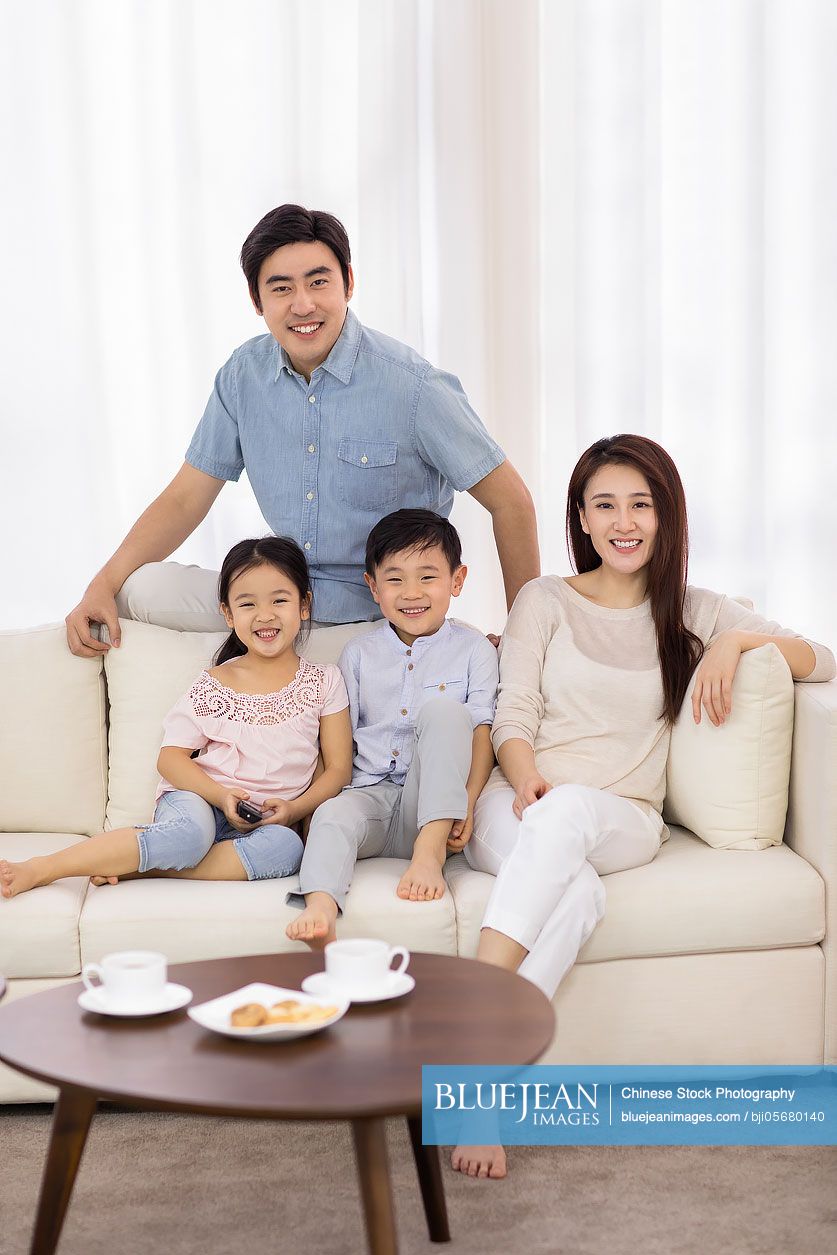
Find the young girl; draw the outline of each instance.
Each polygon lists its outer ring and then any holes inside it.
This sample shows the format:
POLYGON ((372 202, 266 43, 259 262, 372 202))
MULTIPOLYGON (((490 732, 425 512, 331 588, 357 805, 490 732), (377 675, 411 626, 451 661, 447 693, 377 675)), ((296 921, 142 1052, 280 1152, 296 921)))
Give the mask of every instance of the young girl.
POLYGON ((226 557, 219 578, 219 601, 231 634, 218 651, 215 668, 202 672, 190 690, 167 715, 157 767, 161 775, 153 824, 106 832, 50 856, 35 857, 20 863, 0 862, 0 892, 7 898, 66 876, 92 876, 100 882, 139 873, 217 880, 250 880, 293 875, 301 862, 302 842, 292 826, 338 792, 351 778, 352 741, 346 687, 336 665, 316 666, 299 657, 294 649, 304 621, 310 619, 312 598, 307 564, 302 551, 292 540, 270 537, 239 542, 226 557), (243 801, 263 810, 259 822, 246 822, 237 809, 243 801), (325 769, 314 779, 319 749, 325 769))
MULTIPOLYGON (((731 685, 742 653, 771 641, 779 648, 796 680, 829 680, 836 672, 830 651, 750 612, 722 595, 685 585, 688 549, 685 500, 680 477, 669 455, 653 441, 631 434, 598 441, 583 454, 570 479, 567 507, 568 542, 578 575, 536 579, 522 588, 509 615, 501 647, 500 694, 491 736, 499 764, 476 806, 473 838, 464 849, 470 865, 497 877, 482 925, 477 958, 526 975, 551 998, 604 913, 605 894, 599 876, 652 862, 667 834, 661 816, 670 733, 696 666, 691 716, 721 726, 732 710, 731 685)), ((473 1176, 505 1176, 505 1152, 497 1147, 456 1147, 452 1166, 473 1176)))

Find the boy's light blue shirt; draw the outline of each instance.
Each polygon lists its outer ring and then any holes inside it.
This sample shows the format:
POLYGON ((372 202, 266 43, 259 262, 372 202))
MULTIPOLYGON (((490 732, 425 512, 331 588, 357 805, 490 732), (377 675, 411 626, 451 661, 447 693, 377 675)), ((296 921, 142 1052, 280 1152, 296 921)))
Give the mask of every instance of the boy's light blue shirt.
POLYGON ((325 362, 313 372, 310 383, 293 369, 285 352, 269 333, 240 345, 216 376, 214 389, 185 456, 187 463, 219 479, 236 480, 245 469, 264 517, 274 534, 292 536, 304 548, 311 568, 315 619, 324 622, 351 622, 381 617, 363 579, 366 538, 373 525, 384 515, 399 508, 428 508, 447 518, 456 492, 471 488, 504 461, 505 456, 470 406, 458 378, 438 370, 405 345, 363 326, 349 309, 342 332, 325 362))
POLYGON ((416 716, 426 700, 440 695, 466 705, 474 727, 493 722, 499 676, 497 650, 486 637, 474 629, 447 619, 434 635, 417 638, 411 647, 404 644, 387 620, 375 629, 351 640, 341 654, 339 665, 348 690, 355 748, 352 787, 374 784, 386 779, 402 786, 414 754, 416 716))

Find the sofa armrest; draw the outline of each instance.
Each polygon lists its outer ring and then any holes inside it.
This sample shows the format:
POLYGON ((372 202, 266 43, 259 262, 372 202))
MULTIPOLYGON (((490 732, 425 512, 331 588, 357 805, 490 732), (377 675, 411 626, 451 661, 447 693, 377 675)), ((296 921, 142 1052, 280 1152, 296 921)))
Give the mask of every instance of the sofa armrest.
POLYGON ((796 684, 795 714, 788 814, 785 833, 785 842, 818 871, 826 884, 826 935, 822 945, 826 960, 825 989, 825 1063, 837 1064, 837 679, 823 684, 796 684))

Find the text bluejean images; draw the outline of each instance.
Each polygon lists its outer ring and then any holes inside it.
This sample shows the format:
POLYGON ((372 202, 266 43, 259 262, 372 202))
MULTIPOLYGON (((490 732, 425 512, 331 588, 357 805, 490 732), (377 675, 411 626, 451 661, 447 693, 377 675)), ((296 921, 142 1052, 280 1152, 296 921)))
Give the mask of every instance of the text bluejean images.
POLYGON ((537 1066, 522 1068, 497 1067, 429 1066, 422 1069, 424 1144, 629 1145, 837 1145, 837 1072, 836 1068, 654 1067, 587 1067, 537 1066))

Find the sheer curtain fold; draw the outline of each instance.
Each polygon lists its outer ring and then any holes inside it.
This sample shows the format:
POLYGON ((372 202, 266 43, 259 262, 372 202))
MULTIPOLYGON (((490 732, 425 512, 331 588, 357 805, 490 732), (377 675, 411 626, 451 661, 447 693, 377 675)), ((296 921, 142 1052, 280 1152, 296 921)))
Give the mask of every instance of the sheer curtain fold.
POLYGON ((542 127, 544 135, 558 136, 563 179, 550 164, 549 147, 542 144, 541 227, 547 256, 541 309, 545 372, 549 374, 548 344, 559 343, 559 388, 544 402, 549 474, 541 479, 547 566, 565 569, 562 493, 549 494, 543 478, 562 486, 577 452, 599 436, 632 429, 659 440, 670 450, 683 473, 691 515, 693 583, 746 594, 771 615, 832 640, 837 629, 832 560, 827 552, 826 503, 837 470, 837 450, 830 414, 836 401, 834 354, 829 349, 837 331, 834 223, 837 209, 837 112, 832 71, 837 50, 837 14, 824 0, 542 0, 542 127), (548 77, 553 52, 562 71, 560 82, 548 77))
MULTIPOLYGON (((836 629, 826 525, 834 471, 837 175, 835 171, 837 14, 828 0, 677 0, 310 0, 179 0, 7 0, 0 18, 0 153, 9 193, 0 200, 0 230, 7 245, 1 319, 4 447, 1 494, 8 583, 0 627, 60 619, 143 507, 176 471, 219 366, 238 343, 261 332, 237 263, 242 238, 266 209, 287 199, 334 210, 349 229, 357 272, 356 311, 366 323, 407 342, 460 377, 476 407, 536 493, 546 568, 566 571, 562 492, 579 451, 600 435, 631 428, 663 441, 682 469, 691 506, 694 582, 750 594, 765 611, 826 637, 836 629), (37 554, 59 547, 63 558, 39 575, 37 554)), ((491 628, 503 622, 501 586, 487 515, 465 497, 454 510, 472 569, 459 612, 491 628)), ((245 482, 227 489, 179 557, 214 566, 234 539, 266 528, 245 482)))

